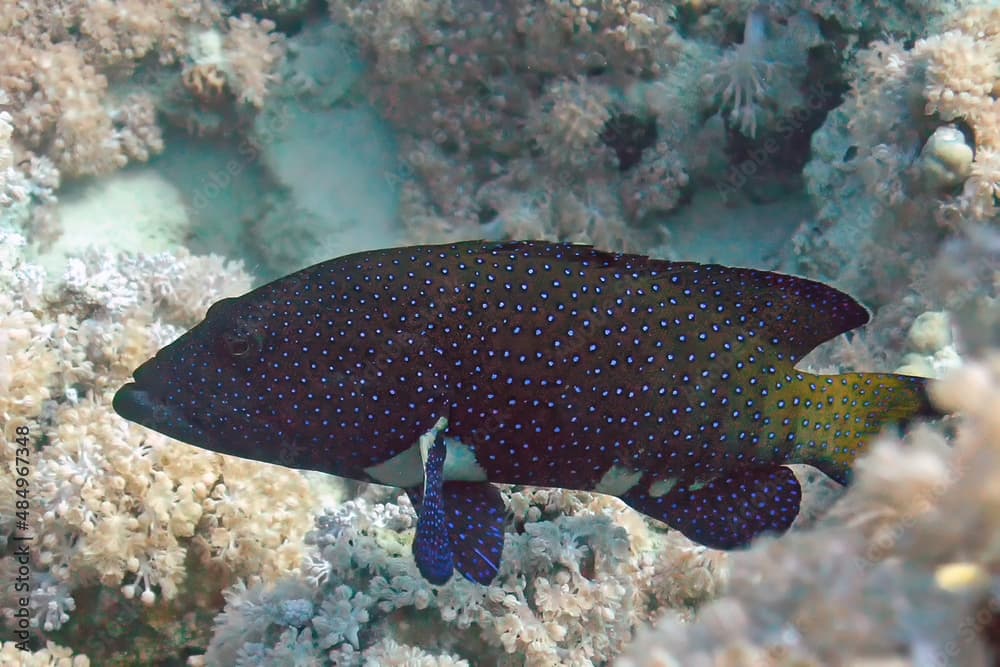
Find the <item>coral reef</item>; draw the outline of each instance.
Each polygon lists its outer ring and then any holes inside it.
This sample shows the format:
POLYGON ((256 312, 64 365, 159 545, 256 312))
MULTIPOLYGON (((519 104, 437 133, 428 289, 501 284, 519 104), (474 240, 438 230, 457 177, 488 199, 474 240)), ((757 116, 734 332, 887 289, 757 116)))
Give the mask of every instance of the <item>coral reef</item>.
POLYGON ((872 3, 854 2, 850 0, 818 0, 802 4, 819 16, 837 23, 845 29, 853 33, 862 33, 873 36, 888 34, 910 37, 917 33, 930 21, 940 16, 961 3, 950 0, 917 0, 898 3, 884 3, 876 5, 872 3))
POLYGON ((683 45, 670 24, 673 7, 637 2, 567 2, 498 4, 475 9, 431 2, 400 3, 392 2, 361 3, 339 0, 330 4, 334 19, 344 21, 374 65, 365 83, 373 103, 415 149, 402 152, 409 170, 405 177, 401 213, 413 239, 482 235, 483 223, 489 236, 589 241, 617 249, 646 246, 656 234, 624 225, 625 218, 673 208, 684 186, 684 179, 675 180, 647 198, 658 202, 651 208, 635 205, 644 180, 635 178, 627 188, 631 203, 626 208, 620 199, 621 173, 640 161, 641 147, 622 162, 606 132, 614 118, 634 111, 624 97, 625 86, 636 76, 657 76, 677 61, 683 45), (594 227, 562 224, 549 202, 553 194, 584 202, 600 201, 594 227), (524 46, 511 51, 510 43, 524 46))
POLYGON ((0 656, 5 664, 20 667, 89 667, 91 663, 86 656, 76 655, 70 650, 48 641, 45 648, 30 653, 17 649, 15 642, 4 642, 0 647, 0 656))
MULTIPOLYGON (((270 581, 297 571, 303 554, 302 538, 312 519, 310 488, 297 473, 201 451, 145 431, 120 419, 110 408, 110 397, 142 360, 199 319, 213 300, 246 290, 249 278, 240 267, 217 258, 167 254, 130 256, 94 251, 72 258, 62 280, 50 281, 42 269, 17 257, 25 241, 12 233, 2 234, 4 291, 0 304, 0 385, 5 389, 0 406, 6 438, 0 454, 4 541, 13 529, 14 434, 26 427, 33 443, 45 443, 31 456, 31 520, 19 531, 33 535, 30 553, 32 572, 29 610, 32 631, 42 636, 72 635, 94 610, 93 586, 116 592, 120 607, 134 599, 154 613, 178 598, 211 608, 211 595, 239 577, 270 581), (213 573, 211 584, 198 574, 213 573)), ((5 621, 12 621, 17 597, 13 587, 16 562, 10 553, 0 561, 6 580, 0 593, 5 621)), ((155 627, 155 619, 138 620, 155 627)), ((100 664, 113 664, 107 654, 100 664)))
POLYGON ((567 168, 580 170, 600 168, 602 159, 609 159, 609 149, 603 143, 601 134, 611 117, 611 96, 606 87, 581 80, 575 81, 557 80, 548 86, 537 103, 538 109, 530 120, 527 129, 533 136, 537 147, 555 169, 567 168))
POLYGON ((756 138, 759 116, 766 115, 768 124, 772 125, 806 103, 802 94, 803 82, 802 77, 808 73, 807 62, 807 51, 822 42, 817 23, 810 13, 799 13, 790 17, 781 34, 771 35, 770 20, 765 6, 756 6, 747 13, 742 44, 728 49, 712 72, 705 75, 703 85, 710 97, 720 97, 719 106, 725 110, 728 122, 749 138, 756 138))
POLYGON ((895 372, 926 377, 940 378, 948 371, 961 366, 961 358, 956 348, 952 332, 953 326, 949 313, 945 311, 928 311, 917 317, 911 326, 907 338, 908 346, 911 351, 903 357, 902 364, 895 372))
POLYGON ((998 652, 996 445, 1000 440, 1000 321, 1000 11, 994 2, 694 0, 682 3, 635 0, 329 0, 12 0, 0 3, 0 417, 5 438, 0 451, 0 620, 10 625, 14 611, 15 446, 19 428, 32 433, 31 588, 27 607, 34 654, 4 642, 0 662, 25 665, 260 664, 411 665, 661 665, 992 664, 998 652), (410 240, 554 238, 675 258, 756 264, 822 279, 854 293, 872 309, 872 324, 803 360, 812 371, 897 370, 942 379, 936 400, 958 417, 899 436, 883 435, 846 491, 807 466, 795 471, 809 492, 795 531, 731 556, 697 547, 605 496, 556 490, 504 489, 511 511, 503 569, 490 587, 456 578, 437 588, 420 578, 409 554, 415 517, 406 496, 378 487, 338 486, 318 515, 321 480, 184 446, 117 418, 109 399, 141 360, 199 320, 212 302, 268 277, 346 252, 398 243, 410 240), (183 250, 192 237, 220 239, 219 251, 252 267, 183 250), (227 226, 212 217, 226 206, 234 211, 227 226))
POLYGON ((203 31, 194 39, 182 72, 182 80, 185 88, 204 106, 213 107, 224 104, 226 95, 231 94, 240 103, 261 109, 269 92, 280 79, 276 71, 286 55, 283 36, 274 32, 276 24, 269 19, 258 20, 248 14, 237 16, 230 16, 227 21, 227 30, 223 33, 215 29, 203 31), (254 53, 253 59, 246 56, 254 53))
POLYGON ((313 547, 300 577, 248 587, 239 583, 226 593, 226 610, 217 618, 214 636, 204 658, 204 665, 249 665, 261 660, 290 663, 294 659, 336 665, 411 664, 418 658, 439 665, 586 665, 606 663, 628 642, 635 627, 661 607, 686 612, 714 594, 720 584, 725 556, 695 545, 675 533, 664 534, 615 499, 604 496, 555 490, 509 490, 509 501, 516 529, 508 534, 500 577, 488 587, 456 577, 440 588, 429 585, 418 573, 409 552, 416 518, 405 495, 397 498, 374 486, 369 492, 320 517, 308 540, 313 547))
MULTIPOLYGON (((217 63, 237 101, 260 107, 283 57, 282 38, 272 33, 275 23, 246 16, 224 16, 222 7, 213 0, 157 0, 149 3, 132 0, 60 0, 56 3, 38 0, 19 0, 0 7, 0 45, 6 55, 0 67, 0 105, 6 110, 5 123, 11 126, 12 151, 17 162, 42 158, 49 160, 66 180, 114 171, 133 161, 145 161, 163 149, 163 140, 155 109, 166 104, 164 89, 154 83, 171 78, 179 82, 190 58, 204 51, 205 33, 211 33, 218 44, 217 63)), ((22 178, 30 180, 31 172, 20 167, 22 178)))
POLYGON ((842 105, 833 111, 812 140, 814 157, 803 173, 819 214, 820 234, 809 234, 802 240, 808 247, 797 269, 814 271, 867 298, 874 306, 897 300, 899 292, 918 279, 923 270, 916 258, 952 234, 968 234, 970 226, 996 220, 1000 172, 997 168, 998 108, 994 97, 999 78, 994 66, 1000 47, 996 27, 1000 22, 1000 12, 990 4, 971 3, 932 22, 926 35, 907 48, 899 41, 877 41, 859 52, 850 90, 842 105), (859 249, 853 240, 859 236, 871 240, 859 249))
POLYGON ((924 427, 903 440, 885 436, 859 465, 857 482, 812 532, 759 542, 746 553, 733 554, 726 594, 701 609, 694 623, 685 623, 669 614, 640 636, 619 665, 825 665, 897 660, 899 664, 989 665, 995 662, 997 608, 996 581, 998 511, 993 479, 999 463, 1000 358, 994 356, 950 374, 935 390, 940 407, 961 414, 954 425, 955 437, 950 444, 939 429, 924 427))

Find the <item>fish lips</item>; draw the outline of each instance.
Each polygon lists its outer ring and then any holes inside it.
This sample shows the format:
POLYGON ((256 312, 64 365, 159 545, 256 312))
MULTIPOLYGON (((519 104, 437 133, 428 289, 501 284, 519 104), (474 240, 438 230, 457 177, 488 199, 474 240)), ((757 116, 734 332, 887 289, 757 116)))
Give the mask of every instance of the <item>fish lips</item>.
POLYGON ((196 446, 205 447, 209 446, 211 439, 207 432, 176 408, 162 401, 151 391, 134 382, 126 384, 117 391, 112 402, 113 410, 122 417, 173 438, 196 446))

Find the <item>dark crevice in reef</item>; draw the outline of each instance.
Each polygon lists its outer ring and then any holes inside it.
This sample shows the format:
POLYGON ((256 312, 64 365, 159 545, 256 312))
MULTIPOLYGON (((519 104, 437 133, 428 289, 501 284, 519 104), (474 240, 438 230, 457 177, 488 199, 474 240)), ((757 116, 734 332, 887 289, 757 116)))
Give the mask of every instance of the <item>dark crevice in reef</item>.
POLYGON ((640 162, 644 150, 656 143, 657 137, 657 130, 655 117, 642 117, 624 112, 614 112, 605 124, 601 134, 601 139, 604 144, 614 150, 618 160, 619 171, 626 171, 640 162))

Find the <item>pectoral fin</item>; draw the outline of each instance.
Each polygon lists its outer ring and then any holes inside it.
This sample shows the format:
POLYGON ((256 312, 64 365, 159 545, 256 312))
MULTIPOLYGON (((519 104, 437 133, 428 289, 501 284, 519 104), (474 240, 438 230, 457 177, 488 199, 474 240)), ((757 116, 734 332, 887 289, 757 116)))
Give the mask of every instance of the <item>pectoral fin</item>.
POLYGON ((761 533, 784 533, 798 514, 801 498, 801 487, 791 470, 782 466, 740 468, 722 473, 714 479, 702 483, 682 478, 671 484, 655 482, 648 487, 636 486, 621 497, 630 507, 662 521, 697 542, 716 549, 734 549, 743 547, 761 533))

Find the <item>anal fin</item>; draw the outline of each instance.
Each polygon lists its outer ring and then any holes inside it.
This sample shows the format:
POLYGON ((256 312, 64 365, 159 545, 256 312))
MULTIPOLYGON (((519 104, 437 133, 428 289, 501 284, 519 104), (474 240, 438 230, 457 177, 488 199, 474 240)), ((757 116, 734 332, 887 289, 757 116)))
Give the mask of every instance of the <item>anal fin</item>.
MULTIPOLYGON (((792 471, 784 466, 746 467, 722 472, 713 480, 700 484, 692 480, 680 479, 661 495, 652 495, 649 489, 637 486, 621 496, 622 500, 638 511, 662 521, 694 541, 716 549, 736 549, 748 545, 756 536, 766 533, 780 534, 787 530, 798 514, 801 498, 801 488, 792 471)), ((657 491, 657 484, 652 484, 652 492, 657 491)))

